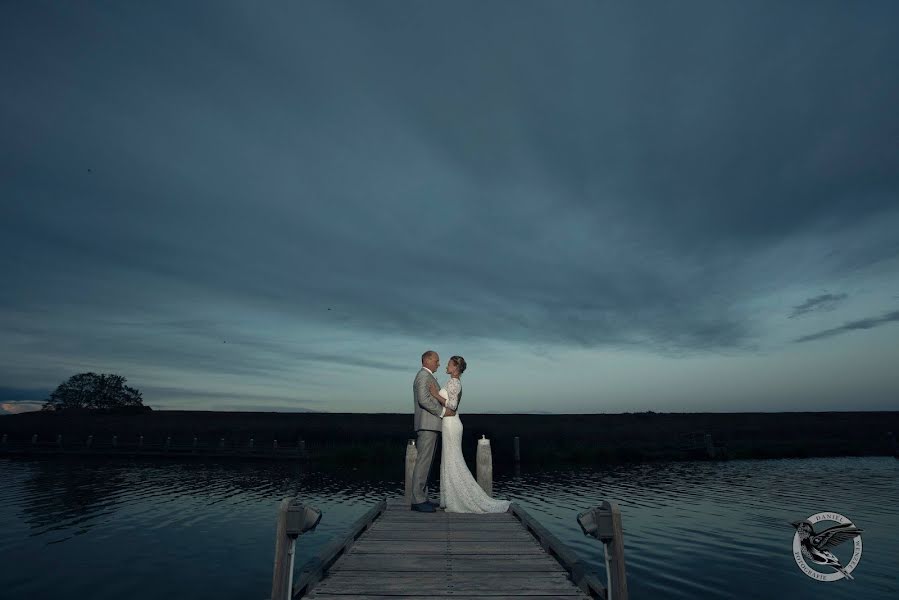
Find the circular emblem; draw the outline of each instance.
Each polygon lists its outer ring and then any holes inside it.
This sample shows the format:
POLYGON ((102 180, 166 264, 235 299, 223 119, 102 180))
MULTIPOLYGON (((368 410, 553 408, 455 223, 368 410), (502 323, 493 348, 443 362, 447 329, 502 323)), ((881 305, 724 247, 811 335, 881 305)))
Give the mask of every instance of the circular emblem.
POLYGON ((821 512, 810 516, 805 521, 793 523, 797 530, 794 535, 792 548, 795 561, 801 570, 809 577, 818 581, 831 582, 846 578, 853 579, 850 574, 859 563, 862 551, 861 529, 856 528, 848 518, 836 512, 821 512), (852 539, 853 549, 850 561, 844 564, 836 554, 832 552, 840 543, 852 539), (838 524, 827 528, 817 524, 829 521, 838 524))

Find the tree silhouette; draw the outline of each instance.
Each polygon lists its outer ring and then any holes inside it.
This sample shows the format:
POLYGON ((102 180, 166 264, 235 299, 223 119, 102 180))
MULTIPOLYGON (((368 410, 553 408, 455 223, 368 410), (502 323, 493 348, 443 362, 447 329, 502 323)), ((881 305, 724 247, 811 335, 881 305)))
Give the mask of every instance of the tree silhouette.
POLYGON ((124 377, 112 374, 108 375, 89 372, 72 376, 65 382, 59 385, 46 401, 41 410, 48 411, 74 409, 110 409, 133 408, 140 410, 151 410, 143 405, 141 393, 137 389, 124 385, 126 381, 124 377))

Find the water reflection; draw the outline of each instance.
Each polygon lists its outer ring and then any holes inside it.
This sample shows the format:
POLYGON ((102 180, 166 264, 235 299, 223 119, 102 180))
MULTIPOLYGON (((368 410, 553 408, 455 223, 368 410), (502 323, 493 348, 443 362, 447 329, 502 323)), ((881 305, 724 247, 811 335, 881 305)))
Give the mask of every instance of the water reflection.
MULTIPOLYGON (((20 459, 0 461, 0 518, 5 535, 0 537, 0 564, 21 566, 0 572, 3 598, 48 598, 62 586, 74 597, 113 598, 124 590, 139 600, 163 595, 198 598, 262 597, 270 584, 275 508, 280 498, 294 495, 324 510, 323 523, 298 546, 300 564, 380 499, 402 494, 401 466, 396 470, 313 470, 292 463, 127 460, 20 459), (147 581, 146 585, 131 587, 132 581, 147 581), (52 571, 41 567, 52 561, 52 571)), ((899 555, 899 524, 893 502, 899 495, 899 462, 889 457, 611 465, 593 469, 538 471, 523 469, 496 470, 495 495, 518 501, 604 575, 602 546, 581 534, 575 514, 606 499, 619 503, 622 513, 631 598, 764 598, 775 596, 811 597, 823 590, 799 571, 790 555, 791 521, 826 509, 841 512, 865 529, 863 557, 852 585, 828 585, 828 598, 896 598, 895 557, 899 555)))

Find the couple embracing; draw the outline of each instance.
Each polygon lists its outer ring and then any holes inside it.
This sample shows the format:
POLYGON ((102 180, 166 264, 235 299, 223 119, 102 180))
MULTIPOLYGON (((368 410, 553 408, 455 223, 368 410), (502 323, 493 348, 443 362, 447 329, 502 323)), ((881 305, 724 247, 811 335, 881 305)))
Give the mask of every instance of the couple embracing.
POLYGON ((461 376, 467 365, 461 356, 451 356, 445 371, 449 376, 443 389, 439 388, 435 375, 440 363, 439 354, 430 350, 421 355, 422 366, 413 383, 414 407, 414 425, 417 436, 417 457, 413 472, 412 485, 412 511, 435 512, 438 506, 448 512, 471 513, 489 513, 506 512, 511 502, 492 499, 482 489, 471 474, 464 460, 461 447, 463 428, 462 423, 457 413, 462 395, 461 376), (442 439, 440 474, 440 504, 428 500, 427 483, 438 438, 442 439))

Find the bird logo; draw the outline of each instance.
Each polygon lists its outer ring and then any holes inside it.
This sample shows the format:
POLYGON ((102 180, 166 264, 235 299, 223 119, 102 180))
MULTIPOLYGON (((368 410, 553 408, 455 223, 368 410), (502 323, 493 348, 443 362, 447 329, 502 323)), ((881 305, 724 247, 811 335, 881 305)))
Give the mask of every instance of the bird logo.
POLYGON ((790 523, 796 530, 793 541, 793 554, 798 566, 807 576, 820 581, 835 581, 841 579, 853 580, 852 572, 860 561, 862 550, 861 530, 847 518, 835 512, 821 512, 807 518, 790 523), (844 566, 833 550, 850 539, 853 543, 853 554, 848 563, 844 566), (823 521, 833 521, 838 524, 817 531, 814 527, 823 521), (829 569, 826 573, 817 570, 811 566, 816 565, 829 569))

